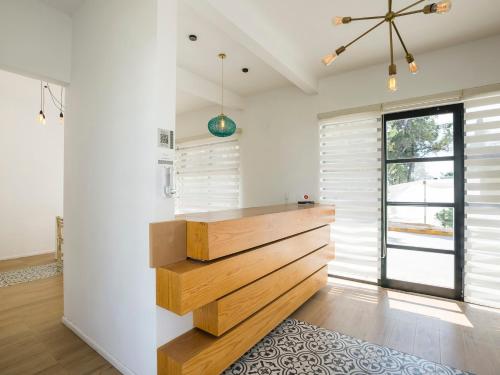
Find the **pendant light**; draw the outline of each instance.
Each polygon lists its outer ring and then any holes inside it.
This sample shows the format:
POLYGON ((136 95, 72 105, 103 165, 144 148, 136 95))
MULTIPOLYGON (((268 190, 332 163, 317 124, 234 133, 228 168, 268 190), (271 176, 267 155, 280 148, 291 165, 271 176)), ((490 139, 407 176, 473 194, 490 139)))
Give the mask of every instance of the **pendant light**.
POLYGON ((46 123, 46 119, 44 110, 45 98, 44 92, 43 83, 44 82, 40 81, 40 110, 38 116, 38 122, 41 124, 45 125, 46 123))
POLYGON ((388 0, 388 10, 386 14, 366 17, 335 17, 331 22, 337 26, 348 24, 355 21, 364 21, 377 20, 377 23, 359 36, 347 44, 342 46, 323 57, 322 61, 325 66, 329 66, 348 48, 362 38, 385 23, 389 25, 390 59, 388 86, 389 90, 393 92, 397 90, 397 68, 394 62, 393 31, 394 30, 404 50, 406 59, 410 73, 417 74, 418 68, 413 55, 409 52, 396 24, 396 20, 399 21, 403 17, 418 14, 444 14, 450 11, 452 6, 452 0, 442 0, 435 3, 428 4, 419 9, 413 10, 417 6, 427 1, 425 0, 416 0, 411 4, 397 11, 393 10, 393 0, 388 0))
POLYGON ((223 53, 221 53, 217 56, 221 59, 222 74, 221 75, 221 114, 211 119, 208 123, 208 129, 211 134, 217 137, 226 137, 230 136, 234 134, 236 130, 236 123, 230 118, 224 115, 223 109, 224 101, 224 60, 227 56, 223 53))

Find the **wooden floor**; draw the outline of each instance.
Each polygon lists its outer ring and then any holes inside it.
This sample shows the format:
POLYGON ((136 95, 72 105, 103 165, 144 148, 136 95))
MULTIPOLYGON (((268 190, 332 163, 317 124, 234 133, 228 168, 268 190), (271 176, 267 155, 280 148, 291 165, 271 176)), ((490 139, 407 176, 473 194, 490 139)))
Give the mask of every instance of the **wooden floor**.
MULTIPOLYGON (((292 315, 297 319, 363 339, 481 375, 500 375, 500 310, 489 309, 452 301, 404 293, 363 284, 333 279, 331 285, 320 291, 292 315)), ((0 289, 0 375, 59 374, 120 374, 113 367, 62 324, 63 302, 62 276, 50 278, 0 289)), ((24 266, 45 261, 41 258, 10 261, 10 266, 0 261, 0 270, 12 269, 13 264, 24 266)))
MULTIPOLYGON (((63 283, 62 276, 50 278, 8 287, 0 288, 0 375, 12 375, 47 374, 53 375, 66 374, 120 374, 110 364, 69 330, 61 322, 63 311, 63 283)), ((37 264, 49 263, 53 261, 53 255, 24 258, 14 261, 0 261, 0 270, 5 271, 37 264)))
POLYGON ((43 254, 39 255, 20 258, 6 260, 0 261, 0 272, 3 272, 31 266, 42 265, 55 262, 55 258, 54 253, 43 254))
POLYGON ((319 292, 293 314, 294 318, 361 339, 389 347, 433 361, 481 375, 500 375, 500 310, 484 308, 478 306, 447 300, 400 292, 379 287, 336 279, 332 279, 332 284, 319 292))

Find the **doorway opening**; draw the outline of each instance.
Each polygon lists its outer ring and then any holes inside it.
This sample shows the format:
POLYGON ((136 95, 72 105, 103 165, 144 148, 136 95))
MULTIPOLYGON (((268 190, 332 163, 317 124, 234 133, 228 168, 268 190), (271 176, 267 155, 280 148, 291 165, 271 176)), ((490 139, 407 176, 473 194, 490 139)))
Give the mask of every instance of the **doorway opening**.
POLYGON ((463 104, 458 104, 384 115, 383 120, 383 132, 382 183, 383 198, 381 286, 454 299, 463 299, 464 227, 464 183, 463 104))

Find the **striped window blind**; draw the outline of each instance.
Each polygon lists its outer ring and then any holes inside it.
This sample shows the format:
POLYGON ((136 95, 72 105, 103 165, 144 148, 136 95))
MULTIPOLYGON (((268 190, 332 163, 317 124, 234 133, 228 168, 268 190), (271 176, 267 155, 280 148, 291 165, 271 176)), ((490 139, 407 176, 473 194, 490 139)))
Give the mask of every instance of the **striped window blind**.
POLYGON ((202 212, 238 208, 240 204, 240 149, 238 139, 222 140, 213 140, 212 138, 202 142, 178 143, 176 149, 176 160, 175 164, 176 174, 176 187, 177 191, 175 201, 176 213, 202 212))
POLYGON ((380 275, 379 259, 381 243, 381 120, 378 114, 373 113, 326 120, 320 122, 320 199, 322 203, 331 203, 336 205, 336 220, 332 227, 332 238, 334 238, 336 249, 336 260, 329 265, 329 272, 334 275, 372 282, 376 282, 380 275))
POLYGON ((487 306, 500 308, 500 93, 494 95, 472 98, 465 101, 466 112, 465 117, 465 177, 466 181, 465 190, 466 194, 465 223, 465 301, 487 306))

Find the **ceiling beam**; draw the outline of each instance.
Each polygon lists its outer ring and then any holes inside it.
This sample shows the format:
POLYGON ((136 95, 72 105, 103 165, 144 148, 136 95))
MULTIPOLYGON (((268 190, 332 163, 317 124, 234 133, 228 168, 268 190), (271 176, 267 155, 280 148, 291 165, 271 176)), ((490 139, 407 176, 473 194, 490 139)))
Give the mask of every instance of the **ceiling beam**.
POLYGON ((223 2, 216 0, 185 0, 198 13, 254 54, 307 94, 318 94, 318 84, 316 76, 306 68, 299 51, 294 50, 294 46, 277 30, 273 26, 271 22, 266 22, 265 17, 254 8, 251 1, 244 2, 240 1, 223 2))
MULTIPOLYGON (((177 67, 177 89, 194 96, 206 100, 215 104, 221 104, 221 87, 218 85, 181 67, 177 67)), ((224 106, 229 108, 241 110, 245 108, 245 102, 243 98, 230 90, 224 89, 224 106)))

